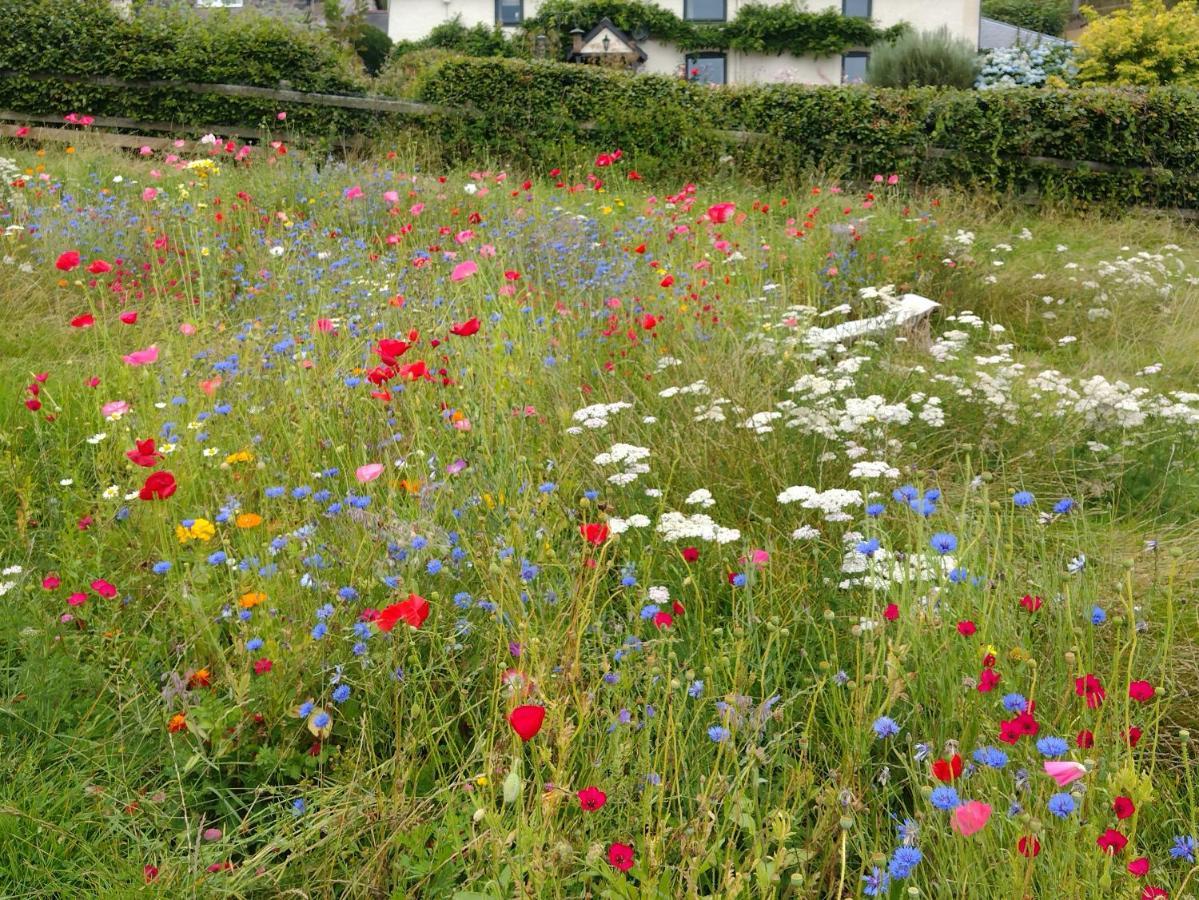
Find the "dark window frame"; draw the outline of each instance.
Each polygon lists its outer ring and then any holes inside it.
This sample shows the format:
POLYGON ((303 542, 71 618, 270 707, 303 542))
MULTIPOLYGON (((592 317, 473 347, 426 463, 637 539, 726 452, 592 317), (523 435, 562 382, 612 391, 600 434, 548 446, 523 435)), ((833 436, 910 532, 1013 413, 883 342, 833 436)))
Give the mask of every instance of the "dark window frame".
POLYGON ((495 20, 498 26, 518 26, 522 24, 524 20, 524 0, 495 0, 495 20), (504 12, 505 6, 518 5, 517 19, 504 19, 504 12))
POLYGON ((708 17, 702 18, 695 17, 691 15, 691 11, 693 0, 684 0, 684 13, 683 17, 685 21, 694 22, 724 22, 728 21, 727 17, 728 9, 728 0, 721 0, 721 15, 717 18, 708 17))
POLYGON ((842 15, 846 16, 866 18, 872 18, 872 12, 873 0, 865 0, 866 4, 866 12, 863 16, 855 13, 851 14, 846 10, 851 0, 843 0, 842 5, 842 15))
MULTIPOLYGON (((865 79, 864 76, 861 82, 851 82, 846 79, 846 59, 864 59, 868 67, 870 57, 870 53, 866 51, 850 51, 842 54, 842 75, 841 80, 843 84, 860 83, 864 83, 865 79)), ((863 75, 866 73, 864 69, 863 75)))
POLYGON ((705 81, 696 83, 728 85, 728 54, 724 51, 704 51, 690 53, 685 56, 685 65, 688 81, 692 80, 691 72, 694 62, 707 59, 718 59, 722 61, 722 80, 718 82, 705 81))

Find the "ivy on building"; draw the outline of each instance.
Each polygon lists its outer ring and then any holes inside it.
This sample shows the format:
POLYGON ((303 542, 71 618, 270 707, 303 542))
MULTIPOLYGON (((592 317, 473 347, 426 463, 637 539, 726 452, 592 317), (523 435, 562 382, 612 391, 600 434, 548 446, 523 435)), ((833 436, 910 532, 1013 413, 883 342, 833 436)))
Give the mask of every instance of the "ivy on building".
POLYGON ((556 38, 567 51, 572 29, 589 30, 605 17, 634 38, 655 40, 672 44, 685 51, 710 50, 735 50, 760 53, 825 56, 837 55, 849 48, 870 46, 880 41, 891 41, 906 29, 906 24, 882 29, 866 18, 844 16, 835 10, 807 11, 792 6, 751 4, 741 7, 730 21, 718 23, 696 23, 684 20, 674 13, 653 3, 640 0, 544 0, 536 15, 525 21, 522 30, 527 37, 542 34, 556 38))

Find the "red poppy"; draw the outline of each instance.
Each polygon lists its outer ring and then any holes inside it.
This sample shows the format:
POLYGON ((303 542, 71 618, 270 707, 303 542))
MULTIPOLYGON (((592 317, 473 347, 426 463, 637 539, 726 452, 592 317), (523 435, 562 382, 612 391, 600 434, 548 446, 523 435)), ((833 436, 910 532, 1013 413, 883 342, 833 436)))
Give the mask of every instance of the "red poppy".
POLYGON ((156 450, 154 438, 135 441, 135 450, 126 451, 126 455, 136 466, 152 468, 161 460, 162 454, 156 450))
POLYGON ((1106 696, 1105 690, 1097 677, 1089 673, 1083 677, 1075 679, 1076 696, 1085 697, 1088 708, 1096 708, 1102 704, 1106 696))
POLYGON ((1102 833, 1097 840, 1097 844, 1101 850, 1110 855, 1113 855, 1123 850, 1127 843, 1127 838, 1118 831, 1109 828, 1102 833))
POLYGON ((686 562, 691 563, 697 561, 699 557, 699 550, 695 547, 687 547, 682 550, 682 556, 686 562))
POLYGON ((85 313, 77 316, 70 320, 70 325, 75 328, 85 328, 93 326, 95 321, 93 314, 85 313))
POLYGON ((610 530, 608 525, 601 523, 584 523, 579 525, 579 530, 582 537, 589 543, 596 546, 603 544, 609 536, 610 530))
POLYGON ((1144 877, 1148 872, 1150 867, 1150 863, 1147 857, 1139 857, 1130 861, 1127 866, 1128 871, 1133 875, 1137 877, 1144 877))
POLYGON ((1135 806, 1129 797, 1119 796, 1113 802, 1113 810, 1117 818, 1121 820, 1131 817, 1135 812, 1135 806))
POLYGON ((138 313, 135 311, 127 311, 121 313, 119 316, 119 320, 124 324, 131 325, 136 323, 138 318, 138 313))
POLYGON ((1129 747, 1135 748, 1139 742, 1143 734, 1142 729, 1136 726, 1131 726, 1128 730, 1122 733, 1125 740, 1129 747))
POLYGON ((957 623, 956 627, 959 634, 966 637, 974 635, 977 629, 975 623, 969 620, 962 620, 957 623))
POLYGON ((899 617, 899 609, 896 604, 892 603, 885 608, 883 612, 883 616, 885 620, 891 622, 896 621, 899 617))
POLYGON ((670 288, 674 283, 674 279, 672 275, 666 275, 660 282, 660 286, 664 288, 670 288))
POLYGON ((269 658, 261 658, 253 663, 255 674, 262 675, 270 672, 273 664, 269 658))
POLYGON ((464 322, 453 324, 450 330, 453 335, 460 336, 470 336, 478 332, 480 327, 480 322, 476 317, 472 317, 464 322))
POLYGON ((158 471, 149 475, 139 493, 139 498, 145 501, 157 499, 164 500, 173 495, 178 487, 173 475, 166 471, 158 471))
POLYGON ((1146 702, 1152 699, 1155 694, 1155 690, 1153 686, 1150 682, 1143 680, 1130 682, 1128 693, 1130 698, 1139 702, 1146 702))
POLYGON ((735 204, 731 202, 722 202, 714 205, 708 208, 707 215, 710 221, 714 223, 721 224, 728 222, 735 208, 735 204))
POLYGON ((61 271, 65 272, 70 271, 79 266, 80 262, 80 254, 75 250, 63 252, 58 258, 55 263, 55 267, 61 271))
POLYGON ((523 705, 513 709, 508 718, 509 723, 521 739, 526 742, 533 738, 541 730, 546 714, 546 709, 538 705, 523 705))
POLYGON ((394 339, 381 339, 378 344, 375 351, 385 365, 391 366, 395 364, 397 358, 405 353, 411 345, 405 341, 394 339))
POLYGON ((1155 886, 1146 886, 1143 890, 1141 896, 1141 900, 1168 900, 1169 896, 1168 892, 1162 888, 1155 886))
POLYGON ((609 847, 608 856, 608 862, 615 868, 623 872, 627 872, 634 865, 634 850, 632 846, 619 843, 614 843, 609 847))
POLYGON ((151 864, 144 865, 143 872, 144 880, 148 883, 156 879, 159 873, 159 868, 151 864))
POLYGON ((952 782, 962 775, 963 767, 963 762, 960 754, 955 754, 949 759, 937 759, 932 764, 932 775, 942 782, 952 782))
POLYGON ((579 790, 577 794, 581 808, 586 811, 595 811, 600 809, 606 803, 607 797, 605 793, 596 787, 592 786, 579 790))
POLYGON ((90 587, 100 596, 107 599, 112 599, 116 597, 118 593, 117 588, 109 582, 103 579, 97 579, 90 582, 90 587))
POLYGON ((87 271, 90 273, 95 275, 108 273, 112 270, 112 266, 107 262, 101 259, 96 259, 88 267, 87 271))
POLYGON ((674 620, 672 615, 664 611, 659 611, 653 615, 653 624, 659 628, 667 628, 673 625, 674 620))
POLYGON ((1041 608, 1043 601, 1040 596, 1034 596, 1025 594, 1019 604, 1031 613, 1035 612, 1041 608))
POLYGON ((1076 737, 1076 746, 1082 749, 1088 749, 1094 746, 1094 735, 1092 731, 1083 728, 1076 737))
POLYGON ((980 674, 977 690, 984 693, 992 691, 1000 683, 1000 675, 992 668, 984 668, 980 674))
POLYGON ((1031 836, 1023 836, 1018 840, 1017 847, 1019 853, 1025 857, 1032 858, 1038 855, 1041 849, 1040 841, 1035 837, 1031 836))
POLYGON ((419 629, 430 613, 430 605, 426 599, 412 592, 404 601, 390 605, 382 610, 376 621, 382 631, 390 632, 401 620, 414 629, 419 629))

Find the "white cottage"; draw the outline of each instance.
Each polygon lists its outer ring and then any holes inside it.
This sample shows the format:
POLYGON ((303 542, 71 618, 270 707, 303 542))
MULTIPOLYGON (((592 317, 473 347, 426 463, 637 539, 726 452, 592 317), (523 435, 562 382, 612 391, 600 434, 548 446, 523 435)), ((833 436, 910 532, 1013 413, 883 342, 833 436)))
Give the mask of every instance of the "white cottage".
MULTIPOLYGON (((818 58, 728 51, 685 54, 673 46, 651 38, 637 43, 636 48, 644 58, 637 67, 639 71, 666 75, 687 74, 695 81, 714 83, 784 82, 834 85, 862 81, 869 54, 864 47, 835 56, 818 58)), ((436 25, 459 17, 464 25, 497 25, 514 32, 526 18, 535 16, 540 0, 390 0, 388 33, 393 40, 420 40, 436 25)), ((944 29, 978 47, 980 24, 980 0, 814 0, 807 8, 813 11, 839 7, 842 15, 872 18, 881 28, 905 22, 918 30, 944 29)), ((658 4, 691 23, 717 23, 731 20, 740 8, 754 1, 773 5, 780 0, 655 0, 658 4)))

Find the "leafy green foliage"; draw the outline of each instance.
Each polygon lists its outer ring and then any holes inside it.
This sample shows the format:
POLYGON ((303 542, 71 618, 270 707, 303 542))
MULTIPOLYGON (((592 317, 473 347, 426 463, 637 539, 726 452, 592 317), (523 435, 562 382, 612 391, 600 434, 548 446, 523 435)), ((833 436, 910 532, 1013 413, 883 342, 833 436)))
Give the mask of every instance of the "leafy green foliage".
POLYGON ((490 27, 481 23, 468 27, 462 23, 460 15, 452 19, 435 26, 426 37, 418 41, 405 41, 396 43, 393 55, 396 59, 421 50, 432 49, 442 50, 475 57, 508 57, 519 55, 520 42, 509 39, 499 26, 490 27))
POLYGON ((422 99, 458 108, 469 105, 480 111, 481 118, 445 125, 447 153, 478 156, 484 150, 527 167, 556 165, 567 147, 606 149, 617 146, 635 154, 637 169, 691 179, 719 170, 724 156, 742 173, 766 178, 799 177, 815 167, 864 178, 885 171, 928 182, 952 182, 1004 192, 1034 191, 1067 200, 1190 206, 1199 202, 1199 98, 1194 91, 1163 89, 1136 92, 1101 89, 1013 89, 996 92, 757 85, 714 91, 671 78, 604 72, 591 67, 495 60, 451 60, 425 81, 422 99), (1030 164, 1028 157, 1104 162, 1119 167, 1115 172, 1030 164), (731 142, 723 133, 740 129, 764 136, 741 143, 731 142))
POLYGON ((392 43, 386 32, 368 23, 362 23, 354 42, 354 46, 368 74, 377 75, 381 70, 390 56, 392 49, 392 43))
POLYGON ((522 29, 529 35, 544 33, 556 35, 562 44, 564 57, 569 50, 569 32, 575 28, 590 29, 605 17, 632 36, 643 32, 656 40, 673 44, 684 50, 707 50, 734 49, 752 52, 825 56, 834 55, 848 48, 893 39, 903 30, 902 26, 882 30, 867 19, 843 16, 834 10, 812 12, 789 5, 765 5, 754 3, 740 7, 732 20, 719 24, 695 24, 658 5, 640 0, 548 0, 538 8, 537 15, 526 20, 522 29))
POLYGON ((983 0, 981 8, 982 15, 1028 29, 1055 36, 1062 36, 1071 11, 1071 3, 1067 0, 983 0))
MULTIPOLYGON (((21 73, 0 79, 0 107, 43 114, 69 111, 198 125, 220 124, 251 125, 275 119, 276 101, 200 94, 166 88, 134 91, 53 77, 58 75, 78 77, 103 76, 126 80, 240 84, 275 88, 285 81, 295 90, 340 93, 361 91, 365 86, 349 51, 324 32, 245 10, 232 15, 217 10, 201 16, 186 10, 147 8, 128 20, 119 16, 106 0, 16 0, 0 5, 0 32, 6 36, 0 48, 0 69, 21 73)), ((288 127, 315 133, 330 133, 363 126, 363 117, 326 109, 290 109, 288 127)))
POLYGON ((1132 5, 1101 17, 1090 7, 1083 8, 1090 24, 1080 38, 1079 79, 1084 83, 1152 86, 1172 84, 1199 87, 1199 5, 1193 0, 1185 0, 1169 8, 1160 0, 1133 0, 1132 5))
POLYGON ((951 36, 946 28, 935 31, 909 32, 890 44, 882 44, 875 49, 869 62, 867 77, 869 83, 876 86, 900 88, 930 86, 938 86, 968 89, 973 86, 979 67, 978 54, 970 42, 951 36))

